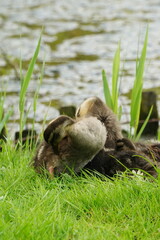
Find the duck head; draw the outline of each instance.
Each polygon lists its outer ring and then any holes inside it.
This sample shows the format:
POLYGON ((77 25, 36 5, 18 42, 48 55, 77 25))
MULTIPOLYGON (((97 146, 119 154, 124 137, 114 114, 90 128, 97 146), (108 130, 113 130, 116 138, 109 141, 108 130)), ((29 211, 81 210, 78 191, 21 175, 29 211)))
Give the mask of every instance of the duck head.
POLYGON ((106 136, 106 140, 105 147, 108 148, 115 149, 117 140, 122 138, 124 136, 122 136, 120 124, 118 120, 116 115, 113 112, 100 98, 96 97, 93 97, 86 99, 80 106, 77 110, 76 115, 76 119, 78 119, 87 118, 92 116, 96 118, 103 123, 106 129, 107 134, 106 136))

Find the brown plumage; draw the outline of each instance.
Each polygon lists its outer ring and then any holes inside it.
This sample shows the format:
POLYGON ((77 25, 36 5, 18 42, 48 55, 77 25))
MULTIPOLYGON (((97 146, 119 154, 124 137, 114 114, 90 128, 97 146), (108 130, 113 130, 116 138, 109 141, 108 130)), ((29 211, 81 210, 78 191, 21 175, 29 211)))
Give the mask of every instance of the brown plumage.
POLYGON ((156 149, 151 145, 136 143, 135 144, 128 139, 124 138, 122 139, 117 141, 117 146, 115 150, 111 150, 107 151, 104 149, 99 152, 84 168, 85 171, 85 169, 90 170, 97 171, 109 177, 112 177, 118 173, 128 170, 132 171, 133 170, 138 171, 139 169, 146 172, 146 174, 149 174, 153 176, 153 177, 157 177, 157 172, 156 167, 160 167, 160 159, 157 153, 158 150, 160 153, 160 144, 156 145, 156 149))
POLYGON ((34 166, 37 172, 42 172, 42 169, 47 169, 51 175, 63 173, 72 170, 77 173, 82 169, 95 170, 109 177, 113 177, 117 173, 126 171, 126 169, 133 170, 141 169, 141 170, 145 171, 155 177, 157 177, 157 172, 155 168, 156 166, 160 167, 160 144, 158 143, 153 144, 139 143, 135 143, 127 139, 122 136, 120 124, 115 115, 99 98, 95 97, 88 99, 83 102, 77 111, 75 120, 66 116, 61 116, 52 121, 47 127, 44 132, 44 139, 37 151, 34 161, 34 166))
POLYGON ((93 159, 93 158, 104 146, 106 138, 106 129, 97 118, 93 117, 82 119, 76 121, 66 116, 60 116, 51 122, 47 127, 44 132, 44 140, 41 144, 37 151, 36 155, 34 158, 34 167, 38 172, 42 172, 42 169, 47 169, 51 175, 58 174, 72 170, 75 172, 79 172, 87 163, 93 159))

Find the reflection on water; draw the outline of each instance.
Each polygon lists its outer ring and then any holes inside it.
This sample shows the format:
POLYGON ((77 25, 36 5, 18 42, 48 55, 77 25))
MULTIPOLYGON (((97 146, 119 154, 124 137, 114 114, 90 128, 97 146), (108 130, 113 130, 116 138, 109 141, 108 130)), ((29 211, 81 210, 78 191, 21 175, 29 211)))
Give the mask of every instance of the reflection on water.
MULTIPOLYGON (((97 1, 81 0, 77 1, 73 0, 38 0, 34 1, 10 0, 6 0, 0 3, 0 40, 1 44, 0 61, 0 84, 6 83, 5 87, 7 90, 6 106, 14 104, 15 108, 15 112, 14 119, 18 119, 18 100, 20 85, 18 77, 19 72, 19 60, 22 56, 23 62, 23 69, 26 69, 35 49, 43 25, 44 26, 42 41, 41 50, 35 72, 29 87, 29 93, 27 99, 28 106, 38 84, 38 78, 42 63, 45 58, 46 63, 43 82, 40 92, 36 120, 41 121, 44 117, 44 113, 48 111, 48 119, 52 118, 58 115, 56 108, 50 107, 46 108, 46 102, 53 101, 58 101, 61 105, 78 104, 85 98, 94 95, 100 96, 103 99, 103 93, 101 77, 101 70, 106 69, 109 78, 111 77, 112 65, 112 60, 119 41, 121 40, 121 57, 126 60, 122 67, 124 74, 122 84, 120 91, 123 93, 128 92, 132 85, 135 68, 135 60, 137 55, 138 41, 140 41, 140 46, 143 41, 146 28, 149 22, 149 30, 148 61, 146 65, 145 88, 159 86, 159 71, 160 65, 159 61, 160 43, 159 27, 160 6, 158 0, 137 0, 133 1, 125 0, 117 0, 111 1, 101 0, 97 1)), ((30 116, 32 119, 32 112, 30 116)))

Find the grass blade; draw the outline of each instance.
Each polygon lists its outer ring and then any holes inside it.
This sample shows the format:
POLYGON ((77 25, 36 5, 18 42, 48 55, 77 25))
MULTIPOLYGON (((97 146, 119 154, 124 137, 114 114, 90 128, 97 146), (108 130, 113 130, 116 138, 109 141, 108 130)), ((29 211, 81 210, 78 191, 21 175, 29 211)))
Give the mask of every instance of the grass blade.
MULTIPOLYGON (((148 40, 148 27, 147 29, 144 42, 144 44, 142 50, 141 55, 139 60, 137 60, 136 67, 136 76, 135 78, 133 87, 131 97, 131 104, 130 115, 131 119, 130 124, 131 132, 134 127, 134 136, 132 137, 136 138, 137 129, 139 120, 140 112, 140 108, 142 95, 143 81, 144 69, 146 57, 147 48, 148 40)), ((129 134, 131 135, 131 133, 129 134)))
POLYGON ((21 108, 22 106, 23 108, 24 101, 24 97, 26 93, 31 77, 33 72, 34 66, 36 62, 38 55, 40 47, 41 41, 41 36, 40 36, 37 47, 36 48, 34 55, 31 60, 30 65, 29 63, 29 67, 25 76, 22 83, 20 95, 20 110, 21 108))
POLYGON ((7 122, 9 118, 13 113, 13 109, 9 109, 3 118, 0 123, 0 134, 2 130, 7 122))
POLYGON ((136 137, 135 140, 138 141, 143 131, 146 126, 146 125, 148 122, 152 112, 153 108, 153 105, 150 110, 146 119, 143 124, 136 137))
POLYGON ((34 69, 35 64, 39 53, 41 41, 41 34, 36 48, 36 49, 30 63, 26 74, 23 80, 22 79, 21 87, 19 103, 20 119, 20 141, 22 141, 22 133, 25 122, 24 115, 25 102, 26 94, 28 87, 29 83, 31 79, 32 74, 34 69))
POLYGON ((104 70, 102 72, 102 76, 103 84, 104 94, 106 102, 107 105, 112 109, 114 113, 118 115, 119 114, 118 111, 119 111, 118 106, 119 87, 120 83, 119 82, 119 77, 120 59, 120 44, 118 44, 118 47, 115 53, 113 62, 112 73, 112 91, 110 90, 107 77, 106 78, 106 74, 104 70))
POLYGON ((104 70, 102 70, 102 75, 103 85, 105 100, 107 105, 112 109, 113 109, 113 104, 111 95, 110 90, 108 83, 108 78, 107 80, 106 74, 104 70))
POLYGON ((113 62, 112 75, 112 97, 113 105, 113 109, 116 114, 118 114, 118 100, 119 84, 118 80, 119 78, 120 59, 120 44, 119 42, 118 47, 115 54, 113 62))

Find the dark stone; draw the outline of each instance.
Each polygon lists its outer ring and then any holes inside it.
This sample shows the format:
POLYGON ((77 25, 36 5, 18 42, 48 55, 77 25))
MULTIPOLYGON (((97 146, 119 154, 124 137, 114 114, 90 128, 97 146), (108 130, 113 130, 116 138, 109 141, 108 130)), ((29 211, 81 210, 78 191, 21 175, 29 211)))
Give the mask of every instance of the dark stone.
MULTIPOLYGON (((35 130, 30 129, 26 129, 22 131, 22 146, 25 146, 28 141, 29 146, 34 146, 35 143, 36 145, 37 139, 37 134, 35 130)), ((18 148, 21 143, 19 142, 20 140, 20 132, 16 132, 15 135, 15 145, 16 143, 18 148)))
MULTIPOLYGON (((1 144, 4 142, 6 142, 6 136, 7 138, 6 133, 6 129, 7 128, 3 127, 0 133, 0 152, 2 152, 2 148, 1 144)), ((1 118, 1 120, 2 120, 2 119, 1 118)))
POLYGON ((156 136, 157 135, 158 127, 158 118, 157 101, 157 97, 156 93, 152 91, 147 91, 149 92, 143 92, 142 95, 141 109, 140 114, 140 119, 138 127, 138 132, 146 119, 151 108, 153 105, 153 109, 151 115, 147 124, 142 134, 144 136, 148 135, 152 136, 156 136))
POLYGON ((54 74, 54 78, 58 78, 60 75, 60 71, 55 69, 56 70, 52 70, 53 74, 54 74))
POLYGON ((6 141, 6 130, 4 126, 2 130, 0 133, 0 139, 4 141, 6 141))

